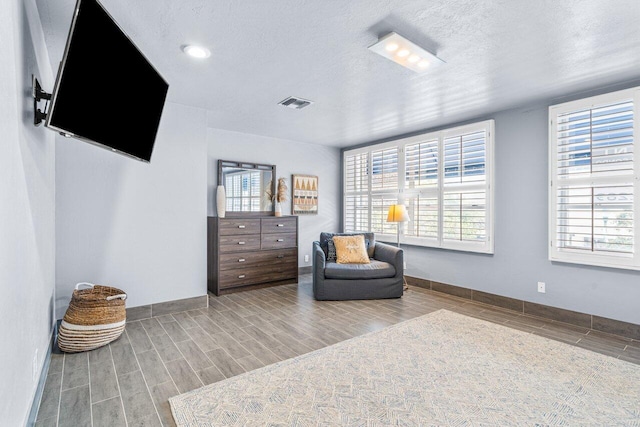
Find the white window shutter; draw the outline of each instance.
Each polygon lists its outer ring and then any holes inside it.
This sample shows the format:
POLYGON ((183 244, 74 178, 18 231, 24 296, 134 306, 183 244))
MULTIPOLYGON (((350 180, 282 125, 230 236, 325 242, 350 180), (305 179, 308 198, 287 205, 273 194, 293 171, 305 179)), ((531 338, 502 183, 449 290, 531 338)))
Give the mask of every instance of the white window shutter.
POLYGON ((637 241, 637 205, 634 195, 638 181, 638 165, 634 157, 636 128, 638 119, 636 112, 638 88, 607 94, 550 107, 550 238, 551 242, 549 256, 551 260, 623 268, 640 269, 640 262, 635 245, 637 241))
POLYGON ((384 235, 397 236, 397 223, 391 223, 387 222, 387 216, 390 206, 398 203, 397 197, 392 195, 379 195, 371 195, 371 224, 370 231, 384 235))
POLYGON ((473 242, 487 242, 486 215, 487 217, 486 192, 482 190, 480 191, 452 192, 448 192, 444 194, 443 208, 443 240, 448 241, 473 242))
POLYGON ((491 126, 487 126, 483 129, 465 128, 458 132, 449 132, 444 139, 444 158, 442 212, 442 241, 443 247, 451 248, 478 247, 477 251, 492 252, 492 243, 490 238, 491 228, 490 216, 491 212, 490 171, 491 167, 489 145, 491 126))
POLYGON ((398 190, 398 147, 392 147, 380 150, 373 151, 371 155, 372 162, 371 171, 371 191, 383 191, 398 190))
POLYGON ((369 210, 368 195, 347 195, 345 198, 345 203, 344 207, 345 213, 345 218, 344 229, 346 232, 365 231, 369 230, 369 210))
POLYGON ((345 169, 344 173, 345 183, 345 193, 352 193, 367 192, 369 189, 369 182, 368 178, 369 170, 369 156, 367 152, 346 156, 345 159, 345 169))
POLYGON ((439 221, 438 222, 439 212, 439 203, 437 194, 429 196, 419 195, 405 198, 405 203, 410 219, 405 225, 404 236, 409 237, 433 239, 438 239, 439 221))
POLYGON ((431 188, 438 185, 439 149, 439 139, 433 139, 428 141, 409 144, 405 145, 405 190, 425 188, 431 188))
POLYGON ((369 230, 369 199, 368 195, 369 189, 369 152, 360 152, 355 154, 344 156, 344 230, 348 232, 369 230))

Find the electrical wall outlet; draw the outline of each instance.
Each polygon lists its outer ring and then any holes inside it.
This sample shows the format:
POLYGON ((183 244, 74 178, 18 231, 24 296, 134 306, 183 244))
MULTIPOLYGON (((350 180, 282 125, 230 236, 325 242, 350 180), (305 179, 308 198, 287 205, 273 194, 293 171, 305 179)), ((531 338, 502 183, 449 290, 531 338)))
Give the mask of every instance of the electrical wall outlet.
POLYGON ((539 293, 546 293, 546 286, 545 282, 538 282, 537 284, 537 288, 539 293))
POLYGON ((309 262, 309 256, 310 255, 306 254, 304 256, 304 262, 307 263, 309 262))
POLYGON ((406 271, 407 267, 407 263, 405 262, 403 262, 403 267, 406 271))

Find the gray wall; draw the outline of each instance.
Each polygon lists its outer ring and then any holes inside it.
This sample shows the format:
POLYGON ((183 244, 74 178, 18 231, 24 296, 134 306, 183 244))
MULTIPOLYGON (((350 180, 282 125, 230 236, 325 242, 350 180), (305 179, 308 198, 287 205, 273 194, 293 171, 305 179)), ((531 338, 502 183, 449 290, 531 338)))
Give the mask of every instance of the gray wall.
POLYGON ((226 160, 270 164, 276 165, 277 177, 286 177, 289 190, 289 199, 282 205, 283 215, 291 215, 291 174, 317 175, 319 190, 319 213, 315 215, 299 215, 299 267, 310 266, 311 262, 304 263, 304 254, 310 255, 312 242, 318 239, 321 231, 337 232, 339 228, 340 208, 342 201, 340 186, 341 175, 340 162, 340 152, 338 148, 303 143, 216 129, 209 129, 207 134, 208 148, 207 167, 208 171, 207 210, 209 216, 216 216, 215 195, 217 183, 217 161, 221 159, 226 160))
POLYGON ((496 144, 495 171, 495 252, 493 256, 425 248, 404 246, 409 275, 548 305, 640 324, 640 272, 550 262, 548 258, 548 104, 535 107, 510 110, 493 115, 496 124, 495 137, 496 144), (537 293, 537 281, 546 282, 546 294, 537 293))
POLYGON ((0 283, 2 290, 0 301, 0 339, 4 350, 0 354, 0 424, 10 426, 20 426, 26 423, 53 330, 54 272, 55 260, 54 193, 54 136, 52 132, 34 127, 32 101, 29 96, 32 73, 39 77, 45 88, 52 89, 53 81, 35 2, 28 0, 8 0, 0 9, 0 163, 0 283))
POLYGON ((56 152, 56 281, 57 295, 56 314, 59 319, 63 315, 76 282, 86 281, 118 287, 128 292, 127 307, 206 295, 206 115, 205 110, 166 103, 151 162, 147 164, 124 157, 76 140, 57 137, 56 152))

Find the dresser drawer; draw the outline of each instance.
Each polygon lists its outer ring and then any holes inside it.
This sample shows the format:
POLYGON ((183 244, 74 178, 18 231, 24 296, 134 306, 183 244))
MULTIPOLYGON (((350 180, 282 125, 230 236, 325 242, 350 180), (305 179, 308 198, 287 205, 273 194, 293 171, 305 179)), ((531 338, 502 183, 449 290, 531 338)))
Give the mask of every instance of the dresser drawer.
POLYGON ((280 233, 296 233, 296 217, 275 217, 273 218, 263 218, 261 224, 261 230, 263 234, 280 233))
POLYGON ((223 271, 220 272, 220 278, 218 284, 219 288, 228 288, 252 284, 257 284, 289 279, 297 277, 297 262, 289 262, 284 264, 276 264, 268 266, 256 266, 223 271))
POLYGON ((236 235, 232 236, 219 236, 219 250, 221 253, 240 252, 260 249, 260 237, 257 235, 236 235))
POLYGON ((255 251, 221 254, 219 267, 221 272, 222 271, 241 268, 245 268, 262 265, 271 265, 277 263, 281 263, 296 262, 297 258, 297 252, 295 248, 290 249, 255 251))
POLYGON ((219 218, 219 235, 222 236, 251 234, 256 234, 260 233, 261 225, 260 219, 225 218, 219 218))
POLYGON ((262 234, 261 249, 268 249, 293 248, 297 246, 297 236, 295 232, 293 233, 267 234, 262 234))

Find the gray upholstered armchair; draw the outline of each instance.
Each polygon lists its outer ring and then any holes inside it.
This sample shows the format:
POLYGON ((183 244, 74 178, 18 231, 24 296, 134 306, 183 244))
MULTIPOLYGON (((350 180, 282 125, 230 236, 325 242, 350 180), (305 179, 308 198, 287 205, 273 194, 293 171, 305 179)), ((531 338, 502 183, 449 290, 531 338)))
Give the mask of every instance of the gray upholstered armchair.
POLYGON ((320 240, 313 243, 313 292, 316 300, 344 300, 367 299, 396 298, 403 296, 403 252, 400 248, 382 243, 376 242, 374 233, 321 233, 320 240), (368 254, 371 260, 371 264, 339 264, 334 261, 327 261, 327 242, 335 236, 351 235, 364 235, 367 246, 368 254))

